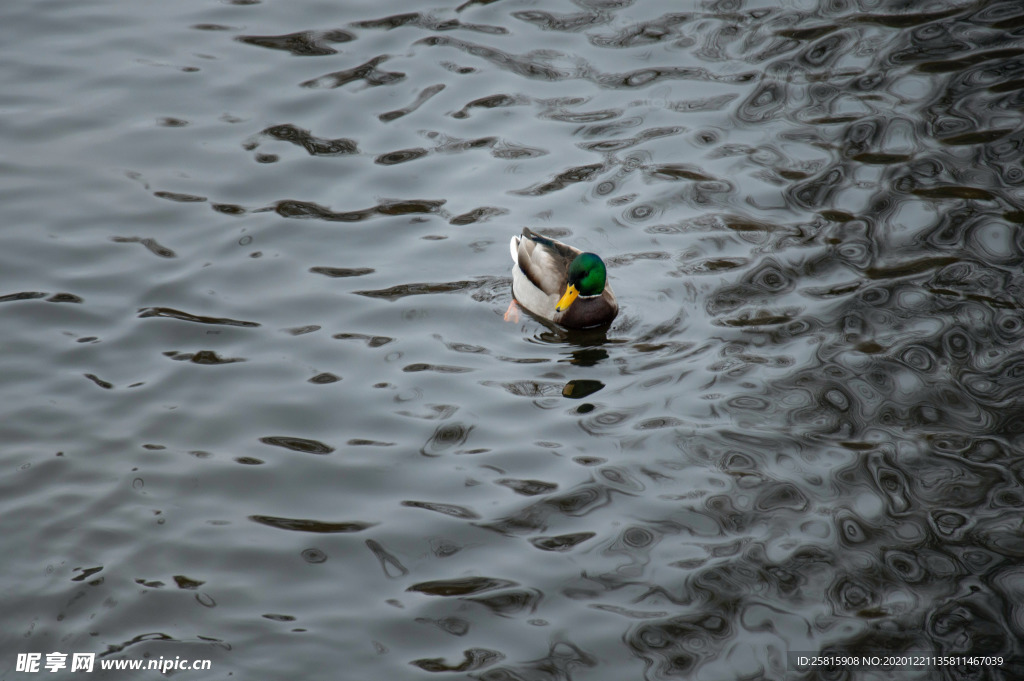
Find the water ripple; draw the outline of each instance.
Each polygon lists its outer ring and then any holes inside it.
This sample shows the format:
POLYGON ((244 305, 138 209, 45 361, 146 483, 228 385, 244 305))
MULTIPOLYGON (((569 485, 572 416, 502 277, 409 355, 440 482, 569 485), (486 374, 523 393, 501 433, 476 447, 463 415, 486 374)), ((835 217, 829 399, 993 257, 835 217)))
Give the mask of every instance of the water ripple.
POLYGON ((253 515, 248 518, 257 523, 271 527, 292 531, 325 534, 361 532, 371 527, 375 524, 357 521, 339 522, 325 521, 309 519, 288 518, 260 515, 253 515))
POLYGON ((334 448, 322 442, 316 440, 291 436, 267 436, 259 438, 262 443, 304 453, 309 453, 323 455, 329 454, 335 452, 334 448))
POLYGON ((5 6, 8 118, 3 243, 5 449, 10 475, 0 477, 10 584, 3 622, 30 653, 39 641, 108 641, 100 655, 185 656, 187 647, 244 652, 213 663, 235 677, 286 676, 295 652, 277 640, 283 629, 337 645, 303 648, 309 667, 349 669, 354 678, 400 678, 412 671, 487 679, 787 678, 791 652, 1002 654, 1004 666, 959 668, 948 675, 1017 678, 1024 660, 1020 523, 1024 318, 1024 14, 1017 0, 920 5, 894 0, 817 0, 793 5, 717 0, 665 9, 626 0, 580 1, 567 9, 477 0, 413 11, 399 3, 335 6, 230 0, 217 5, 121 3, 116 14, 96 2, 85 21, 5 6), (524 226, 603 254, 622 310, 608 330, 572 334, 531 317, 500 321, 511 296, 507 240, 524 226), (201 633, 183 641, 165 627, 170 618, 201 633))
POLYGON ((283 50, 297 56, 323 56, 337 54, 337 51, 324 43, 345 43, 357 38, 353 33, 342 30, 332 30, 323 32, 303 31, 284 35, 268 36, 245 35, 235 37, 240 42, 270 49, 283 50))
POLYGON ((363 81, 369 86, 390 85, 405 78, 406 73, 388 71, 376 68, 382 63, 388 59, 388 55, 380 55, 362 64, 352 68, 326 74, 300 83, 303 88, 338 88, 355 81, 363 81))
POLYGON ((233 326, 249 328, 260 327, 259 323, 248 321, 198 315, 166 307, 148 307, 138 309, 138 318, 162 317, 203 324, 233 326))

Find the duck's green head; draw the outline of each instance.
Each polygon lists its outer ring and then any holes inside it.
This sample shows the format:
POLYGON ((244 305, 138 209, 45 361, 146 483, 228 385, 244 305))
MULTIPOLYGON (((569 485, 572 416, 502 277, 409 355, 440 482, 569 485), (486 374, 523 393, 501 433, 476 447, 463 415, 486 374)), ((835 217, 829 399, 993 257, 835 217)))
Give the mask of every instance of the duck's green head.
POLYGON ((605 264, 597 254, 587 252, 579 255, 573 260, 570 266, 566 291, 556 306, 556 312, 561 312, 569 308, 578 296, 588 297, 600 295, 604 291, 607 276, 605 264))

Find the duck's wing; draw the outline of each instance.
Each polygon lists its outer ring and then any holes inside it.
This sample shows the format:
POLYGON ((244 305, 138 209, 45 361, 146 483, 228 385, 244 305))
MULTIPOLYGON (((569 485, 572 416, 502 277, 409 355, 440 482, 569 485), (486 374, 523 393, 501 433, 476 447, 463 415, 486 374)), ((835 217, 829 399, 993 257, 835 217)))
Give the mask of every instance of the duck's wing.
POLYGON ((517 262, 520 269, 535 286, 547 294, 562 295, 567 283, 570 264, 581 251, 558 241, 537 234, 525 227, 518 241, 517 262))

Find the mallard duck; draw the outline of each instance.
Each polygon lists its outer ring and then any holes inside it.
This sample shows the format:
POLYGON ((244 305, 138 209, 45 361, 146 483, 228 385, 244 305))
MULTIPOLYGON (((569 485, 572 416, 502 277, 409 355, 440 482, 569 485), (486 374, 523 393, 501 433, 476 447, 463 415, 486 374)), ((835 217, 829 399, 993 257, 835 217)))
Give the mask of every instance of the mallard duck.
POLYGON ((593 253, 583 252, 571 246, 523 228, 521 236, 513 236, 510 242, 510 251, 513 262, 513 300, 505 316, 506 321, 517 319, 516 301, 532 313, 568 328, 577 329, 609 324, 619 312, 617 302, 611 287, 606 284, 606 267, 601 258, 593 253))

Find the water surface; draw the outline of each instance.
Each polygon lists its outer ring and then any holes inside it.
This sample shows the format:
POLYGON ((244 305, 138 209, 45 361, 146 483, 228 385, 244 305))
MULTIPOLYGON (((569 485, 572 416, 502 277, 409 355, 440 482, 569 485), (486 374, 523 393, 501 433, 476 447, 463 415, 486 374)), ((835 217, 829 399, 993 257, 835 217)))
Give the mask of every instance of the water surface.
POLYGON ((496 680, 882 678, 880 670, 788 673, 791 652, 1002 655, 1002 666, 916 670, 914 678, 1019 678, 1024 671, 1022 483, 1024 292, 1024 11, 1017 2, 804 1, 800 2, 469 2, 446 5, 198 0, 164 3, 38 1, 4 4, 0 186, 0 399, 0 547, 3 551, 0 670, 13 679, 17 652, 94 652, 102 659, 211 658, 211 672, 180 672, 183 678, 470 678, 496 680), (604 255, 622 310, 610 329, 570 333, 532 318, 503 322, 510 295, 508 240, 524 226, 604 255))

